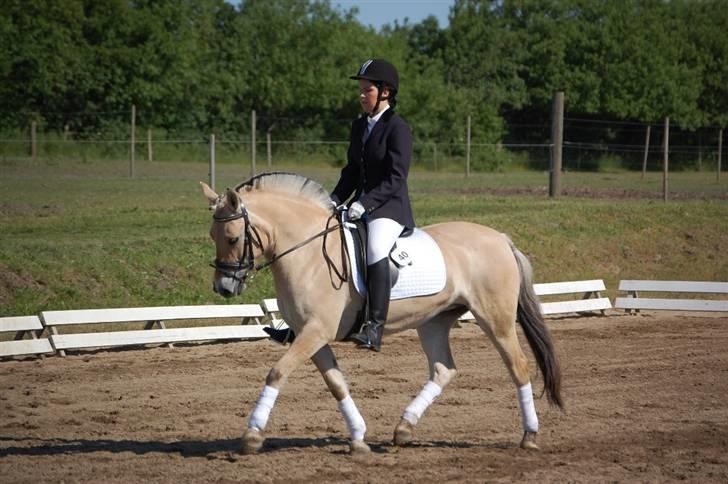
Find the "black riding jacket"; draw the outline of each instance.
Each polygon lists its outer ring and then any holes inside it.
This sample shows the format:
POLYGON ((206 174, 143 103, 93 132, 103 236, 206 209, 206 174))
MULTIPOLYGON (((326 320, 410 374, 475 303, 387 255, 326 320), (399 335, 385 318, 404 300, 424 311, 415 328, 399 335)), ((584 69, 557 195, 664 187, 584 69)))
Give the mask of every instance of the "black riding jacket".
POLYGON ((348 152, 348 164, 342 169, 340 179, 332 193, 332 199, 338 204, 347 200, 354 193, 354 200, 358 200, 364 207, 369 219, 386 218, 394 220, 408 228, 415 227, 408 191, 407 179, 412 152, 412 135, 407 122, 390 108, 384 112, 366 140, 367 126, 367 117, 363 116, 353 121, 348 152))

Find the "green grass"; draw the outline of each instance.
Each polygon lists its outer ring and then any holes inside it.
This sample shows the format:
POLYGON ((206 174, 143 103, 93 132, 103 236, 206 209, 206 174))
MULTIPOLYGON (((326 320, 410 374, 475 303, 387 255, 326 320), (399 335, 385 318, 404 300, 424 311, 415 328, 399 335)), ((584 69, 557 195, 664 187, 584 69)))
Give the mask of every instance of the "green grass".
MULTIPOLYGON (((215 254, 207 233, 211 218, 196 181, 208 179, 206 163, 137 162, 135 180, 128 177, 128 162, 106 162, 5 160, 0 167, 0 316, 34 314, 42 310, 192 304, 260 302, 261 298, 274 296, 270 272, 257 274, 242 297, 227 302, 212 292, 210 262, 215 254)), ((459 173, 438 173, 415 170, 409 178, 416 220, 421 225, 452 220, 466 220, 486 224, 508 234, 523 251, 532 257, 538 282, 604 278, 612 297, 619 279, 673 279, 728 281, 728 175, 718 184, 714 174, 688 172, 671 174, 671 186, 681 198, 666 204, 660 200, 661 176, 651 172, 643 182, 638 173, 566 173, 562 182, 567 195, 554 200, 545 196, 549 176, 543 172, 493 173, 475 174, 467 179, 459 173)), ((276 164, 272 169, 302 172, 332 189, 339 170, 308 163, 301 166, 276 164)), ((218 189, 234 185, 250 176, 248 165, 227 163, 218 166, 218 189)))

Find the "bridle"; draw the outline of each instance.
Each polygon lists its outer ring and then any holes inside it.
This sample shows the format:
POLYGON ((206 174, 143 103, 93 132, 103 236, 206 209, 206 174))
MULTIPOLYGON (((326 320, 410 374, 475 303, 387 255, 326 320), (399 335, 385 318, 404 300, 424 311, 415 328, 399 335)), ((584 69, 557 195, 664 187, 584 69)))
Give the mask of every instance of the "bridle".
POLYGON ((244 220, 243 239, 243 253, 240 259, 236 262, 231 262, 221 261, 216 258, 210 265, 225 276, 233 279, 243 284, 249 273, 253 269, 258 270, 255 266, 253 250, 253 244, 259 247, 263 246, 259 231, 251 224, 248 212, 244 205, 241 203, 239 212, 226 216, 213 215, 214 222, 226 223, 232 221, 242 218, 244 220))
POLYGON ((214 222, 225 223, 242 218, 244 222, 243 237, 243 254, 237 262, 220 261, 217 257, 210 265, 225 276, 243 284, 251 271, 259 271, 268 267, 284 256, 306 245, 319 237, 324 236, 323 250, 324 257, 342 282, 347 280, 346 264, 342 273, 337 270, 326 250, 326 235, 334 230, 343 229, 343 225, 338 221, 336 211, 327 219, 326 228, 279 254, 275 254, 268 260, 256 266, 253 251, 253 244, 262 249, 263 244, 259 231, 250 221, 249 215, 245 206, 241 203, 239 212, 226 216, 213 215, 214 222), (332 220, 336 221, 335 225, 331 225, 332 220))

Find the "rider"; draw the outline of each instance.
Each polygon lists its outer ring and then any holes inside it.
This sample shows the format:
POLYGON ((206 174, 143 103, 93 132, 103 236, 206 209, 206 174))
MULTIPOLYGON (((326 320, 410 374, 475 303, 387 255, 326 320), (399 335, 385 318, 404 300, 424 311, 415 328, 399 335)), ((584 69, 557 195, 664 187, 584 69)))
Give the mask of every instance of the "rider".
POLYGON ((370 59, 363 64, 356 75, 349 77, 359 81, 359 101, 366 114, 353 121, 348 152, 348 163, 342 170, 340 179, 333 191, 331 199, 338 204, 346 200, 354 193, 353 202, 349 205, 348 216, 349 220, 364 219, 368 230, 367 257, 367 284, 369 303, 369 316, 359 332, 350 337, 361 346, 376 351, 380 350, 383 327, 388 313, 391 285, 388 256, 394 244, 405 228, 415 227, 408 192, 407 179, 412 151, 412 138, 409 124, 394 111, 399 84, 399 77, 395 67, 384 59, 370 59))
MULTIPOLYGON (((366 115, 358 117, 352 124, 347 165, 342 169, 340 178, 331 195, 333 202, 338 205, 352 197, 347 213, 349 220, 364 219, 368 228, 367 260, 368 318, 358 332, 349 337, 364 348, 380 351, 383 328, 388 313, 391 285, 388 256, 397 239, 406 228, 415 228, 408 192, 407 179, 412 151, 412 138, 409 124, 394 111, 399 84, 399 78, 396 68, 384 59, 370 59, 363 64, 356 75, 349 77, 359 81, 359 101, 366 115)), ((293 335, 289 333, 282 338, 272 329, 270 335, 278 341, 292 341, 293 335)))

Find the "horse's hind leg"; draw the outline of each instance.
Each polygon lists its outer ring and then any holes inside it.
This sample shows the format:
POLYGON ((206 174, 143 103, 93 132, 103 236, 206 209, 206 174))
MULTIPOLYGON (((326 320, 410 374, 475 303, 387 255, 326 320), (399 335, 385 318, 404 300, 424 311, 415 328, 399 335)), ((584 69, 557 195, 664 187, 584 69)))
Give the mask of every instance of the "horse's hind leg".
POLYGON ((332 394, 336 399, 340 410, 346 422, 349 432, 351 441, 350 446, 352 455, 364 455, 369 453, 370 449, 364 441, 366 430, 365 422, 349 393, 348 387, 343 375, 338 367, 335 356, 329 345, 325 345, 311 358, 322 375, 328 387, 332 394))
POLYGON ((449 344, 449 332, 462 310, 455 310, 441 314, 417 329, 422 347, 428 359, 429 371, 429 379, 420 392, 405 410, 403 415, 394 432, 394 444, 403 446, 412 440, 414 428, 417 424, 426 410, 457 373, 449 344))
POLYGON ((509 309, 491 307, 490 311, 486 312, 478 308, 470 308, 479 325, 490 338, 502 358, 517 389, 519 403, 524 431, 521 447, 529 449, 539 449, 535 442, 535 437, 538 431, 538 419, 535 410, 529 372, 528 361, 518 341, 515 324, 516 319, 515 308, 509 309))

